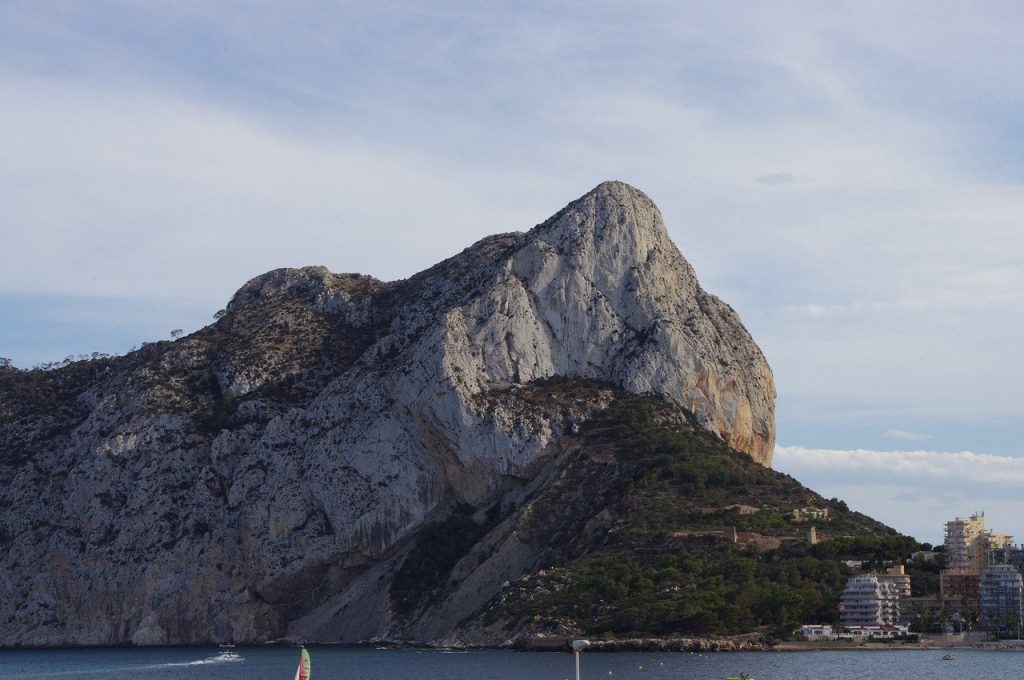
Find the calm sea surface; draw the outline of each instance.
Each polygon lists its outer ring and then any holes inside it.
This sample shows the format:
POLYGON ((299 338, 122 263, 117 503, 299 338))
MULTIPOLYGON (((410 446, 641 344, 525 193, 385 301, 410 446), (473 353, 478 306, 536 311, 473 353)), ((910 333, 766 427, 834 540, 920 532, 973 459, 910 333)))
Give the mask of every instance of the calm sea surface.
MULTIPOLYGON (((905 651, 689 654, 685 653, 583 653, 582 680, 718 680, 745 672, 759 680, 810 680, 862 678, 928 679, 1018 679, 1024 677, 1024 652, 957 650, 955 661, 942 661, 943 651, 905 651)), ((297 662, 297 648, 240 648, 226 649, 211 648, 78 650, 0 650, 0 678, 47 678, 96 680, 131 677, 137 680, 292 680, 297 662)), ((327 647, 309 647, 312 659, 312 680, 573 680, 573 659, 570 653, 521 653, 505 651, 454 652, 327 647)))

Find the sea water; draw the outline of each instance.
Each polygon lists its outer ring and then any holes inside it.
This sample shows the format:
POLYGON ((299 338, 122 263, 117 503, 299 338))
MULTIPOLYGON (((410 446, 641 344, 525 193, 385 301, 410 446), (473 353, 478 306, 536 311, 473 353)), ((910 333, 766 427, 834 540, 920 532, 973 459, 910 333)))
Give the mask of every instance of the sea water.
MULTIPOLYGON (((955 650, 955 661, 943 661, 944 650, 897 650, 887 651, 761 652, 699 654, 681 653, 608 653, 584 652, 581 657, 582 680, 714 680, 745 673, 759 680, 813 680, 868 678, 928 679, 1018 679, 1024 676, 1024 652, 1004 651, 955 650)), ((0 650, 0 679, 102 680, 108 678, 143 680, 292 680, 298 660, 298 649, 278 647, 241 647, 233 648, 157 648, 29 650, 0 650)), ((572 654, 500 651, 452 651, 310 646, 313 680, 573 680, 575 674, 572 654)))

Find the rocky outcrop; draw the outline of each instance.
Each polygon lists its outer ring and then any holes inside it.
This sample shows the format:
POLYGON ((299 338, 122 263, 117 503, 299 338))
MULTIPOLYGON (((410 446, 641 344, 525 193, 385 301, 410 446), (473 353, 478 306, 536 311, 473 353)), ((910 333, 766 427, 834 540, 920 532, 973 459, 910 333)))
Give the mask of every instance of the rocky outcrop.
MULTIPOLYGON (((682 637, 632 638, 609 640, 592 640, 587 652, 685 652, 696 653, 758 651, 765 651, 773 648, 773 643, 761 634, 747 634, 745 635, 710 637, 682 637)), ((525 638, 515 644, 515 648, 527 651, 564 651, 570 648, 571 638, 548 637, 525 638)))
MULTIPOLYGON (((149 345, 125 357, 82 362, 53 371, 3 371, 0 378, 0 645, 245 643, 285 637, 341 641, 394 637, 398 630, 418 641, 445 632, 425 622, 412 630, 389 594, 414 538, 427 523, 452 516, 453 508, 500 515, 507 500, 527 492, 565 451, 565 437, 610 399, 608 388, 661 395, 693 415, 697 422, 764 465, 770 465, 774 439, 774 389, 769 366, 731 308, 701 289, 691 268, 670 240, 657 209, 647 196, 623 183, 606 182, 529 232, 492 236, 408 280, 386 283, 366 276, 333 274, 322 268, 280 269, 253 279, 238 291, 217 323, 186 338, 149 345), (529 389, 558 376, 607 387, 579 393, 529 389)), ((470 615, 497 585, 483 580, 450 602, 441 621, 456 622, 470 615)), ((533 564, 525 552, 502 562, 509 577, 533 564)))

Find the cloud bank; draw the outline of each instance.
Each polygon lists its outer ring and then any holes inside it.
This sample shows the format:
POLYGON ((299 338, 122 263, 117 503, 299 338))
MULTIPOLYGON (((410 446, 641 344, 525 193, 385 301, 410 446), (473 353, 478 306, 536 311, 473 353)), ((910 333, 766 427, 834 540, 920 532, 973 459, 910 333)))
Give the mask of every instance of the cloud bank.
POLYGON ((977 511, 984 511, 990 528, 1014 534, 1019 542, 1024 541, 1024 500, 1019 491, 1024 480, 1024 458, 970 452, 896 451, 814 449, 796 446, 777 446, 773 467, 794 477, 825 496, 842 498, 853 508, 872 516, 903 532, 933 543, 941 542, 944 523, 956 516, 965 516, 977 511))

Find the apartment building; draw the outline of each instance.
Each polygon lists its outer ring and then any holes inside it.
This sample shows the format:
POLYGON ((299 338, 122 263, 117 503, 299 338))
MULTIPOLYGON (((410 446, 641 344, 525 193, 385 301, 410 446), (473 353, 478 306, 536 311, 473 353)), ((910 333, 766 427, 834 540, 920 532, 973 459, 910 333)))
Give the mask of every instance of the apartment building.
POLYGON ((1013 535, 994 532, 985 528, 985 520, 983 511, 972 515, 968 518, 956 518, 945 525, 945 544, 947 568, 940 573, 940 589, 943 600, 960 601, 966 599, 969 606, 980 606, 980 585, 982 573, 989 567, 992 556, 1005 555, 1012 546, 1013 535))
POLYGON ((874 574, 880 582, 891 584, 896 591, 900 599, 903 600, 911 597, 911 581, 910 576, 906 574, 904 565, 896 565, 879 574, 874 574))
POLYGON ((876 575, 850 577, 840 599, 840 617, 843 627, 893 625, 899 620, 900 614, 899 593, 896 586, 887 581, 880 581, 876 575))
POLYGON ((987 630, 1005 634, 1019 634, 1022 621, 1022 589, 1024 589, 1024 579, 1015 566, 1006 564, 988 566, 980 578, 980 617, 982 626, 987 630))

